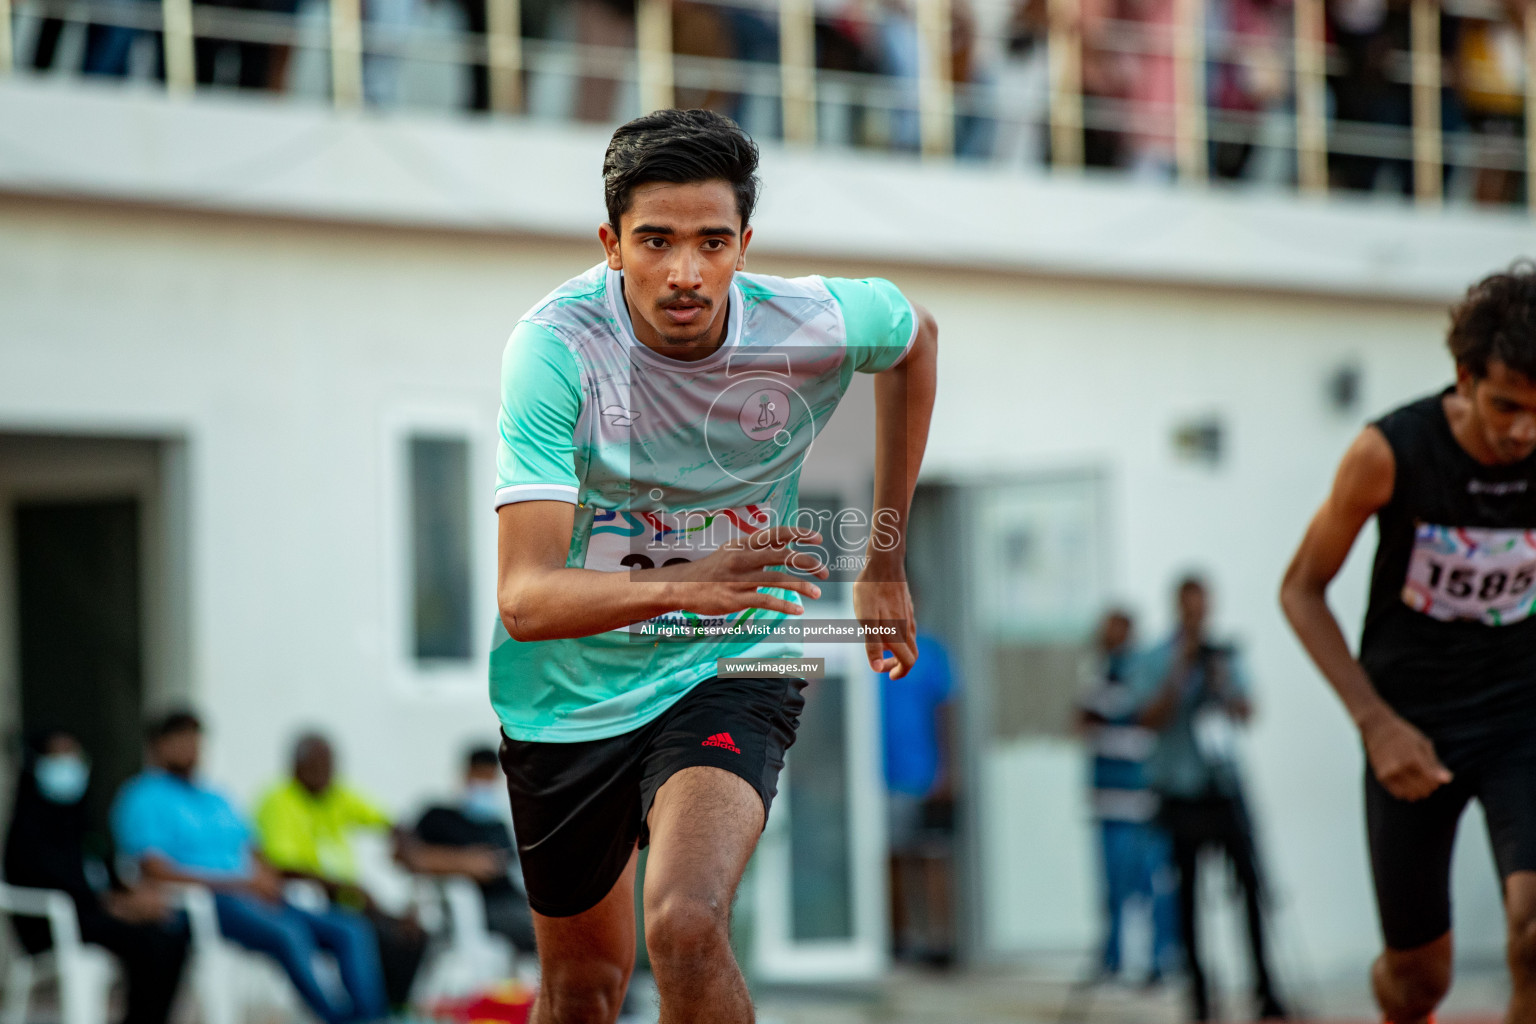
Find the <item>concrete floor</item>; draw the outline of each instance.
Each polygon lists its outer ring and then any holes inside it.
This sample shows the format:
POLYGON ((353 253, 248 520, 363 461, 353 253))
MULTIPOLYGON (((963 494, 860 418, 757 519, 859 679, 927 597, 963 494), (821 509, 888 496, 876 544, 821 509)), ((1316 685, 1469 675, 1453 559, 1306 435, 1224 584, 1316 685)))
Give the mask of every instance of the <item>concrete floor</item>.
MULTIPOLYGON (((1179 990, 1169 985, 1151 993, 1118 984, 1085 988, 1074 985, 1068 976, 1023 967, 950 973, 900 969, 879 984, 837 988, 765 988, 757 993, 759 1024, 1086 1024, 1181 1024, 1184 1009, 1179 990)), ((1358 985, 1346 979, 1335 985, 1293 995, 1296 1024, 1380 1024, 1362 979, 1358 985)), ((1508 987, 1500 970, 1463 973, 1439 1017, 1439 1024, 1499 1024, 1508 987)), ((1225 1021, 1250 1021, 1250 1008, 1240 992, 1224 993, 1225 1021)))

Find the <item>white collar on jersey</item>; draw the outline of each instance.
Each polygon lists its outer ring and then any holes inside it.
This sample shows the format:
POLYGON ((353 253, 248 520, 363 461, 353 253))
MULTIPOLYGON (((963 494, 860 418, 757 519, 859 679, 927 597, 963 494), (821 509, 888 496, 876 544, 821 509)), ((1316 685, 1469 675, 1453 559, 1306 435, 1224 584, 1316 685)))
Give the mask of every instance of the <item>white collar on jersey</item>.
POLYGON ((622 273, 609 268, 606 272, 606 295, 611 312, 619 325, 623 342, 641 359, 652 365, 674 371, 696 372, 718 368, 727 358, 731 349, 739 344, 743 326, 744 298, 734 277, 730 286, 728 317, 726 335, 718 349, 703 359, 695 361, 685 361, 664 356, 640 342, 636 337, 626 303, 623 299, 622 273))

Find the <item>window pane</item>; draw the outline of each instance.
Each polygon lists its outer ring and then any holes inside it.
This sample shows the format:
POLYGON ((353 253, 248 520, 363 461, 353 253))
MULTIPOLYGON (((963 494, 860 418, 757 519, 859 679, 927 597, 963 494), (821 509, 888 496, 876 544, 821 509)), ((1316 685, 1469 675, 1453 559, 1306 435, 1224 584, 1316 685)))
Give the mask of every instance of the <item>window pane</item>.
POLYGON ((838 675, 811 681, 805 692, 807 705, 790 759, 788 775, 790 833, 791 933, 795 941, 850 939, 854 936, 849 791, 844 748, 846 680, 838 675))
POLYGON ((468 487, 469 445, 463 440, 417 436, 409 440, 414 600, 414 650, 416 659, 468 659, 471 655, 471 599, 468 487))

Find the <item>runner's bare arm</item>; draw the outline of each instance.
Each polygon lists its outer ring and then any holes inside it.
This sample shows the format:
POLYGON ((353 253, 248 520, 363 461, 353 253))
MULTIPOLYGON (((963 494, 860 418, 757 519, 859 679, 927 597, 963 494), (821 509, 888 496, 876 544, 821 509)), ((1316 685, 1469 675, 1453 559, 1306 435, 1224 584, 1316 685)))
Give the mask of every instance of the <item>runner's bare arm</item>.
POLYGON ((1282 607, 1291 626, 1360 731, 1374 772, 1383 785, 1399 799, 1419 800, 1452 777, 1436 757, 1431 741, 1387 706, 1349 648, 1343 632, 1326 601, 1326 589, 1340 569, 1364 524, 1391 499, 1395 481, 1395 460, 1388 442, 1376 427, 1367 427, 1355 440, 1341 462, 1330 495, 1313 518, 1285 574, 1280 593, 1282 607))
POLYGON ((798 606, 757 589, 766 586, 792 590, 814 599, 821 591, 812 581, 769 570, 771 566, 788 565, 824 578, 828 572, 812 554, 793 552, 791 543, 819 544, 822 538, 813 531, 779 526, 730 542, 694 562, 645 570, 606 572, 566 567, 576 508, 567 502, 541 500, 505 504, 499 509, 498 606, 504 624, 514 640, 531 641, 594 635, 672 611, 687 610, 706 615, 725 615, 753 607, 798 614, 798 606))
POLYGON ((918 329, 910 351, 898 365, 875 375, 876 429, 874 500, 875 517, 868 547, 866 564, 852 590, 855 615, 862 622, 901 622, 901 636, 893 642, 874 638, 865 642, 870 666, 877 672, 890 672, 892 679, 903 677, 916 661, 915 621, 904 566, 908 519, 913 493, 926 446, 936 388, 938 328, 934 317, 924 308, 913 303, 918 329), (884 657, 884 650, 890 650, 894 657, 884 657))

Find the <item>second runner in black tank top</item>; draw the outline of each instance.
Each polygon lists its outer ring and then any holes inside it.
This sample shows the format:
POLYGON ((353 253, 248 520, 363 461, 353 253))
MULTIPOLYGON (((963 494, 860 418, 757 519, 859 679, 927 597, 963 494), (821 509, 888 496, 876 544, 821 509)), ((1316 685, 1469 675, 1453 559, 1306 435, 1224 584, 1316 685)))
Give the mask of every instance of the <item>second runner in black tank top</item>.
POLYGON ((1379 538, 1359 659, 1385 702, 1435 740, 1464 740, 1536 727, 1536 455, 1506 466, 1484 466, 1456 441, 1442 404, 1446 391, 1401 407, 1373 424, 1385 435, 1395 457, 1395 487, 1390 501, 1378 511, 1379 538))

